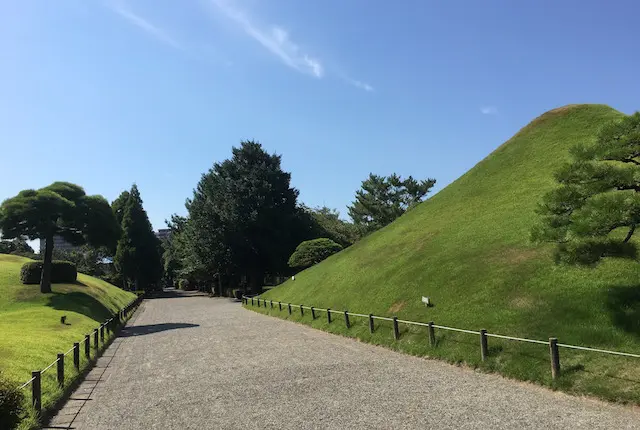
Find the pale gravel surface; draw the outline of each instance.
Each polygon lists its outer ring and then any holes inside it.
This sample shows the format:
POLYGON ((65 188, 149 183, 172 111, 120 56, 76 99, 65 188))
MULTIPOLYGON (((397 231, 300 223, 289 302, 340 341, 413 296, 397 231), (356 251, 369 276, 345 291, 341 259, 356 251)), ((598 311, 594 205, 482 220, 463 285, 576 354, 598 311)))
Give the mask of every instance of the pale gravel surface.
POLYGON ((96 429, 211 429, 306 428, 457 429, 577 429, 621 429, 640 428, 640 410, 571 396, 434 361, 409 356, 242 309, 238 302, 183 294, 178 297, 146 300, 126 330, 134 335, 117 339, 92 373, 50 425, 56 428, 96 429), (173 324, 186 325, 175 329, 173 324))

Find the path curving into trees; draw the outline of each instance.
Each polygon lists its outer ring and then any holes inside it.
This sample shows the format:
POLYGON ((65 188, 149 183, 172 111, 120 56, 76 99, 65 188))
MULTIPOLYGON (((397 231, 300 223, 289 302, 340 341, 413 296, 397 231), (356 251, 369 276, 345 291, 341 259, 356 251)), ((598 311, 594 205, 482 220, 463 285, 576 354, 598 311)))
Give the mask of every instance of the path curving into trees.
POLYGON ((129 326, 107 351, 94 370, 50 424, 52 428, 111 429, 296 428, 375 428, 458 429, 571 428, 608 429, 640 428, 640 410, 561 394, 538 387, 468 370, 437 361, 416 358, 249 311, 226 299, 213 299, 193 293, 176 292, 145 301, 129 326))

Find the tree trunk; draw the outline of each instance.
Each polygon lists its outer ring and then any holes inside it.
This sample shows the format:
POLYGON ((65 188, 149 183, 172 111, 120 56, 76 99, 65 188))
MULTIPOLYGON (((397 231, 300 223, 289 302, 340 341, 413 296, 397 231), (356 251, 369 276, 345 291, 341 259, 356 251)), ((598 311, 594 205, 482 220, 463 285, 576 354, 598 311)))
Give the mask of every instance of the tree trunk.
POLYGON ((261 293, 264 279, 264 271, 260 269, 253 269, 249 277, 249 282, 250 290, 254 293, 261 293))
POLYGON ((51 274, 53 245, 53 234, 49 234, 45 239, 45 248, 42 271, 41 277, 41 281, 40 285, 41 293, 51 293, 51 274))

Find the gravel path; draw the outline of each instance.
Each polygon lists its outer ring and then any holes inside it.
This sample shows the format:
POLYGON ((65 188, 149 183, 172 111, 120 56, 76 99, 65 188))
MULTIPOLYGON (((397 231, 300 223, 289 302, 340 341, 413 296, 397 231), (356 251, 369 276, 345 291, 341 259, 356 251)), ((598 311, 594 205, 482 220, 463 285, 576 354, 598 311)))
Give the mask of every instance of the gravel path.
POLYGON ((405 355, 242 309, 239 303, 180 293, 174 297, 146 300, 123 335, 115 341, 83 384, 49 425, 53 428, 97 429, 240 429, 277 428, 308 429, 314 428, 451 429, 560 429, 611 429, 640 428, 640 410, 575 397, 434 361, 405 355))

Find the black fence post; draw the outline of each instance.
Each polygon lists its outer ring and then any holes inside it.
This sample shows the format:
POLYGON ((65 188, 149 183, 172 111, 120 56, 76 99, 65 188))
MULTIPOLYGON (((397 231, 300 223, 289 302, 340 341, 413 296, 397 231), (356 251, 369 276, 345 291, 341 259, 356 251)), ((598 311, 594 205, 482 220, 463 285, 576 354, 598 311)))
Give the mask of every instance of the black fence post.
POLYGON ((279 306, 279 311, 282 311, 282 304, 279 300, 278 304, 279 306))
POLYGON ((435 347, 436 343, 435 333, 434 326, 434 322, 432 321, 428 323, 429 341, 430 346, 435 347))
POLYGON ((254 306, 254 299, 255 298, 251 297, 251 305, 254 306))
POLYGON ((93 333, 94 335, 94 347, 96 350, 97 352, 99 345, 99 338, 98 340, 99 333, 98 329, 95 329, 93 333))
POLYGON ((292 310, 290 302, 288 305, 288 314, 290 315, 292 314, 292 310))
POLYGON ((331 323, 331 310, 329 307, 327 310, 327 319, 328 323, 331 323))
POLYGON ((62 387, 64 386, 64 354, 62 353, 58 353, 57 356, 57 381, 59 386, 62 387))
POLYGON ((312 320, 315 320, 316 316, 315 314, 315 310, 313 306, 309 309, 311 310, 312 320))
POLYGON ((552 373, 552 377, 555 381, 555 379, 560 376, 560 363, 558 345, 557 346, 558 341, 557 338, 549 338, 550 353, 552 373))
POLYGON ((38 415, 40 415, 42 407, 41 400, 41 371, 33 371, 32 374, 33 381, 32 382, 32 403, 35 410, 38 415))
POLYGON ((345 309, 344 314, 345 324, 347 329, 351 328, 350 327, 350 323, 348 313, 347 309, 346 311, 345 309))
POLYGON ((90 361, 90 335, 85 335, 84 343, 85 353, 85 354, 87 361, 90 361))
POLYGON ((300 306, 300 312, 302 318, 304 315, 304 309, 302 303, 300 306))
POLYGON ((104 324, 100 326, 100 340, 103 345, 104 343, 104 324))
POLYGON ((370 334, 373 334, 374 332, 374 322, 373 315, 371 314, 369 314, 369 328, 370 334))
POLYGON ((397 318, 395 315, 393 318, 393 326, 394 338, 396 341, 399 340, 400 336, 397 318))
POLYGON ((273 300, 270 300, 270 308, 273 309, 273 300))
POLYGON ((76 341, 73 345, 73 358, 74 366, 78 372, 80 369, 80 344, 76 341))
POLYGON ((480 329, 481 350, 481 357, 482 361, 486 361, 487 357, 488 357, 488 351, 487 334, 486 336, 487 331, 483 328, 481 331, 480 329))

